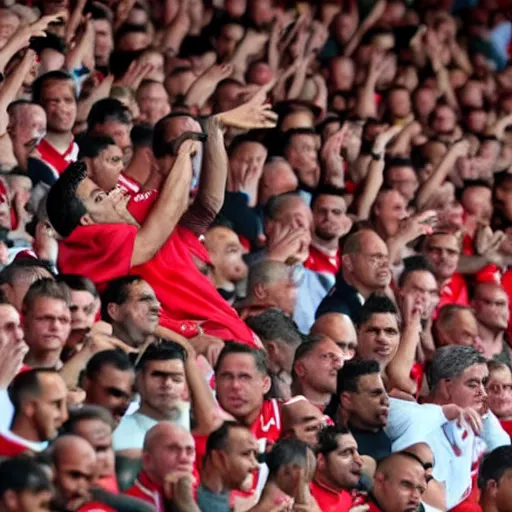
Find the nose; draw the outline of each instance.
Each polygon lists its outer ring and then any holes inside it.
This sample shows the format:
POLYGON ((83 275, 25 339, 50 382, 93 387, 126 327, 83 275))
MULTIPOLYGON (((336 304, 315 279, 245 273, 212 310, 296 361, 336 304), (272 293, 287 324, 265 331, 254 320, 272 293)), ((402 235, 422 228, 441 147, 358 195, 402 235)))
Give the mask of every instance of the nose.
POLYGON ((354 460, 359 467, 361 467, 363 466, 364 462, 360 454, 358 453, 355 454, 354 460))
POLYGON ((344 361, 342 357, 334 357, 332 361, 332 366, 337 370, 341 369, 343 366, 344 361))

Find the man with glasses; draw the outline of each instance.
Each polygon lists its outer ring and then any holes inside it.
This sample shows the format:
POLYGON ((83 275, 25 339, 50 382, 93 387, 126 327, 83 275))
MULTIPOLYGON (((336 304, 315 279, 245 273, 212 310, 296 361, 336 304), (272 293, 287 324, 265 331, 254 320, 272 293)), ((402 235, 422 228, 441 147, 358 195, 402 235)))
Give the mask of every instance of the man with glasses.
POLYGON ((373 231, 365 229, 357 232, 348 237, 343 246, 341 270, 336 277, 336 284, 319 306, 316 313, 317 319, 324 314, 334 312, 347 314, 356 324, 363 304, 372 293, 385 291, 391 280, 391 273, 389 265, 388 248, 382 239, 373 231))

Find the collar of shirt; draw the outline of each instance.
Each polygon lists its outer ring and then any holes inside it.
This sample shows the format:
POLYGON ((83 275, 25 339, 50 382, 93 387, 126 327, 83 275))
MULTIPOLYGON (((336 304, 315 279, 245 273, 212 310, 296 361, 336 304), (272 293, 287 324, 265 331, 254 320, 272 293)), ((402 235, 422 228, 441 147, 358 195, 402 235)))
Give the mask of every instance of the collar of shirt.
POLYGON ((3 437, 18 444, 22 445, 26 447, 30 450, 38 453, 44 451, 48 445, 47 441, 40 442, 32 441, 26 439, 20 436, 9 430, 1 433, 3 437))

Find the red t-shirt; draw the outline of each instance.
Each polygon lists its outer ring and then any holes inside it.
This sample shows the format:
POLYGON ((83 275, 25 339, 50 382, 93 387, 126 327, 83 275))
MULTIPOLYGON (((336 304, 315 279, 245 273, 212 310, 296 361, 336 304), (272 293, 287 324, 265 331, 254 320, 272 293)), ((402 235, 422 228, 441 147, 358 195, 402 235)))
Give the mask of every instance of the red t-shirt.
POLYGON ((57 178, 66 169, 69 164, 76 161, 78 157, 79 150, 78 146, 73 139, 64 153, 61 153, 44 138, 37 147, 39 153, 42 160, 55 172, 57 178))
POLYGON ((339 248, 335 256, 330 256, 312 245, 311 244, 308 258, 304 264, 305 267, 319 273, 326 273, 336 275, 340 267, 340 251, 339 248))
POLYGON ((116 512, 116 509, 114 509, 101 502, 91 502, 86 504, 79 508, 77 512, 116 512))
POLYGON ((123 224, 102 224, 77 227, 70 236, 59 244, 58 267, 62 273, 74 273, 90 278, 101 292, 110 280, 129 274, 139 275, 152 286, 162 306, 161 325, 186 335, 194 335, 198 333, 190 330, 189 324, 200 325, 207 334, 227 340, 234 340, 260 348, 261 344, 254 334, 238 316, 233 308, 221 297, 210 280, 198 270, 193 260, 190 247, 194 243, 201 244, 193 232, 179 225, 156 255, 147 263, 131 268, 131 260, 135 239, 138 229, 134 226, 123 224))
POLYGON ((17 442, 7 437, 0 433, 0 457, 13 457, 21 454, 29 450, 27 446, 17 442))
POLYGON ((310 484, 310 490, 312 495, 315 499, 322 512, 347 512, 352 508, 353 504, 352 496, 346 489, 339 492, 324 485, 314 480, 310 484))
POLYGON ((447 283, 443 285, 440 291, 440 301, 434 313, 434 318, 437 318, 440 310, 444 305, 450 304, 454 304, 466 306, 469 304, 468 291, 466 282, 462 275, 456 272, 447 283))
POLYGON ((502 427, 512 439, 512 420, 500 420, 500 423, 502 427))
POLYGON ((140 189, 140 184, 131 178, 127 176, 121 172, 118 179, 117 186, 119 188, 131 195, 134 195, 138 193, 140 189))
POLYGON ((512 269, 508 269, 503 275, 501 283, 502 286, 505 290, 508 296, 509 300, 509 311, 511 314, 509 318, 509 323, 507 331, 510 340, 511 339, 512 329, 512 269))

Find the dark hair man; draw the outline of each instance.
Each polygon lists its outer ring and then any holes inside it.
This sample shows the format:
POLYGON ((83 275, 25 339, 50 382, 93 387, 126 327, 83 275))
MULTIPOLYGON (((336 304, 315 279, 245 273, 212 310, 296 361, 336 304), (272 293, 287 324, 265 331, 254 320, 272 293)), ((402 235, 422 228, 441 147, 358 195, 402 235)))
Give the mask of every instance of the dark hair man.
POLYGON ((512 446, 500 446, 487 455, 486 455, 480 465, 478 480, 478 485, 481 492, 480 505, 482 508, 483 512, 507 512, 510 510, 511 496, 510 498, 511 488, 510 483, 512 476, 512 446))

